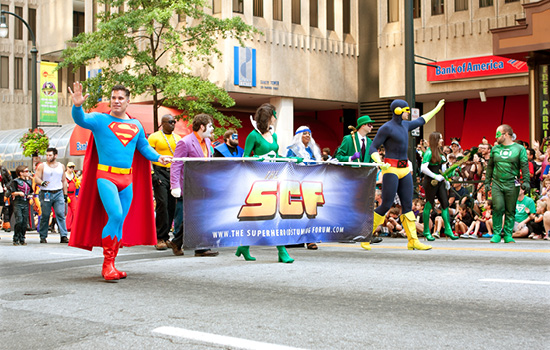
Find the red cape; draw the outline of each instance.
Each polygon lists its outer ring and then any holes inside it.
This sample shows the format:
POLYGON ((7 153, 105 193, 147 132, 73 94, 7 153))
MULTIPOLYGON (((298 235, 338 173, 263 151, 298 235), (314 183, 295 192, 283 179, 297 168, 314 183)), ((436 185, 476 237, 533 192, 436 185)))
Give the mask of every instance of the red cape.
MULTIPOLYGON (((75 217, 69 242, 69 246, 90 250, 95 246, 102 247, 102 231, 107 222, 108 218, 101 201, 97 187, 97 176, 98 156, 92 134, 89 140, 83 166, 83 177, 79 194, 79 204, 75 217)), ((150 162, 136 150, 132 164, 133 188, 133 199, 123 227, 121 246, 146 245, 153 245, 157 244, 154 211, 150 162)))

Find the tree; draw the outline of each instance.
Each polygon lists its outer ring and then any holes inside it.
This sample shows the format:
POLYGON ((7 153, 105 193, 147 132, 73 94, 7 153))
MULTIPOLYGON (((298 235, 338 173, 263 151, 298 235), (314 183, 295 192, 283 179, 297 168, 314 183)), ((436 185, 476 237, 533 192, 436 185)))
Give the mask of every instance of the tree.
POLYGON ((108 9, 119 8, 120 11, 106 11, 98 13, 97 31, 81 34, 71 40, 75 45, 64 50, 60 68, 73 64, 75 71, 80 67, 99 61, 101 72, 95 77, 87 79, 83 84, 90 95, 84 107, 92 109, 103 96, 109 96, 110 88, 116 84, 123 84, 131 90, 133 95, 149 94, 153 99, 154 125, 156 131, 159 124, 158 109, 162 106, 174 107, 184 111, 189 118, 199 113, 207 113, 213 116, 223 128, 217 132, 223 132, 226 126, 233 125, 240 128, 240 121, 232 116, 228 117, 219 112, 213 105, 217 103, 226 108, 233 106, 235 102, 226 91, 212 83, 192 73, 192 64, 197 63, 212 67, 211 58, 221 59, 222 53, 217 47, 218 39, 236 38, 241 45, 258 30, 246 24, 238 17, 222 20, 204 13, 205 0, 97 0, 108 9), (175 14, 187 19, 184 23, 176 23, 175 14), (126 4, 124 11, 120 10, 126 4))

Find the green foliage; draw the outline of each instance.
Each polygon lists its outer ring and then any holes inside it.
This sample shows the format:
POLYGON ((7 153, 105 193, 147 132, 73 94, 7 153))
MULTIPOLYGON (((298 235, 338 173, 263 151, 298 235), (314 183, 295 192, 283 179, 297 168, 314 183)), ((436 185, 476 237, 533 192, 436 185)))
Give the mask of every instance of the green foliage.
POLYGON ((99 99, 110 95, 110 88, 116 84, 123 84, 131 90, 133 95, 150 94, 154 104, 154 126, 158 126, 158 107, 163 106, 175 107, 182 110, 189 119, 199 113, 210 113, 222 128, 217 128, 217 133, 223 133, 228 126, 240 127, 240 121, 232 116, 228 117, 217 111, 215 105, 227 108, 234 106, 234 101, 225 90, 206 80, 191 73, 191 67, 197 62, 207 68, 212 66, 212 59, 221 59, 222 53, 218 47, 218 39, 234 38, 243 46, 245 40, 250 39, 257 30, 246 24, 239 18, 221 19, 205 14, 203 10, 210 2, 203 0, 97 0, 113 9, 126 3, 126 11, 116 13, 98 13, 97 32, 83 33, 71 40, 75 45, 64 50, 60 68, 73 64, 75 71, 81 66, 99 63, 101 74, 82 83, 90 96, 84 105, 85 109, 94 107, 99 99), (185 19, 182 23, 178 23, 176 14, 185 19))
POLYGON ((23 156, 30 157, 36 154, 41 155, 45 155, 46 151, 49 146, 49 139, 42 128, 38 128, 34 130, 31 129, 21 137, 18 141, 23 149, 23 156))

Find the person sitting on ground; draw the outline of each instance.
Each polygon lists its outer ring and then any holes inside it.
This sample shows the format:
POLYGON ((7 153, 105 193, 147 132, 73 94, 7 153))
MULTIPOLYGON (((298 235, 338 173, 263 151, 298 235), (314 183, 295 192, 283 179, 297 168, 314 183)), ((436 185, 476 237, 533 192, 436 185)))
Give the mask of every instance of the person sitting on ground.
POLYGON ((534 201, 529 197, 525 195, 525 191, 523 186, 520 187, 518 198, 516 202, 515 221, 514 225, 513 230, 512 238, 519 238, 528 237, 529 233, 529 229, 526 224, 531 220, 530 213, 536 213, 536 206, 534 201))
POLYGON ((529 215, 531 219, 527 224, 530 233, 528 237, 535 240, 545 238, 545 231, 543 219, 544 219, 544 214, 547 210, 547 202, 544 200, 538 200, 536 206, 536 213, 530 213, 529 215))
POLYGON ((474 215, 474 222, 470 226, 467 233, 463 235, 463 238, 469 238, 476 239, 481 236, 482 233, 487 233, 487 235, 483 235, 483 237, 492 238, 492 201, 488 200, 485 204, 483 212, 481 216, 474 215))
POLYGON ((473 217, 472 210, 465 203, 461 203, 458 209, 458 213, 455 218, 455 232, 458 234, 462 233, 459 238, 470 238, 467 233, 469 228, 473 221, 473 217))
POLYGON ((401 237, 405 238, 407 237, 403 229, 402 223, 398 220, 401 213, 400 209, 396 207, 392 207, 388 212, 385 220, 382 226, 386 227, 392 238, 401 237))

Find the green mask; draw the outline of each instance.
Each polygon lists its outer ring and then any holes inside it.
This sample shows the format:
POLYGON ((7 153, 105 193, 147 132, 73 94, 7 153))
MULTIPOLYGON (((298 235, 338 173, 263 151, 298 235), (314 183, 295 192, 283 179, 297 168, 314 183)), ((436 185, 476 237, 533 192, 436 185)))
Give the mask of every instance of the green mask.
POLYGON ((496 139, 500 138, 502 136, 502 132, 501 131, 497 131, 496 134, 496 139))

